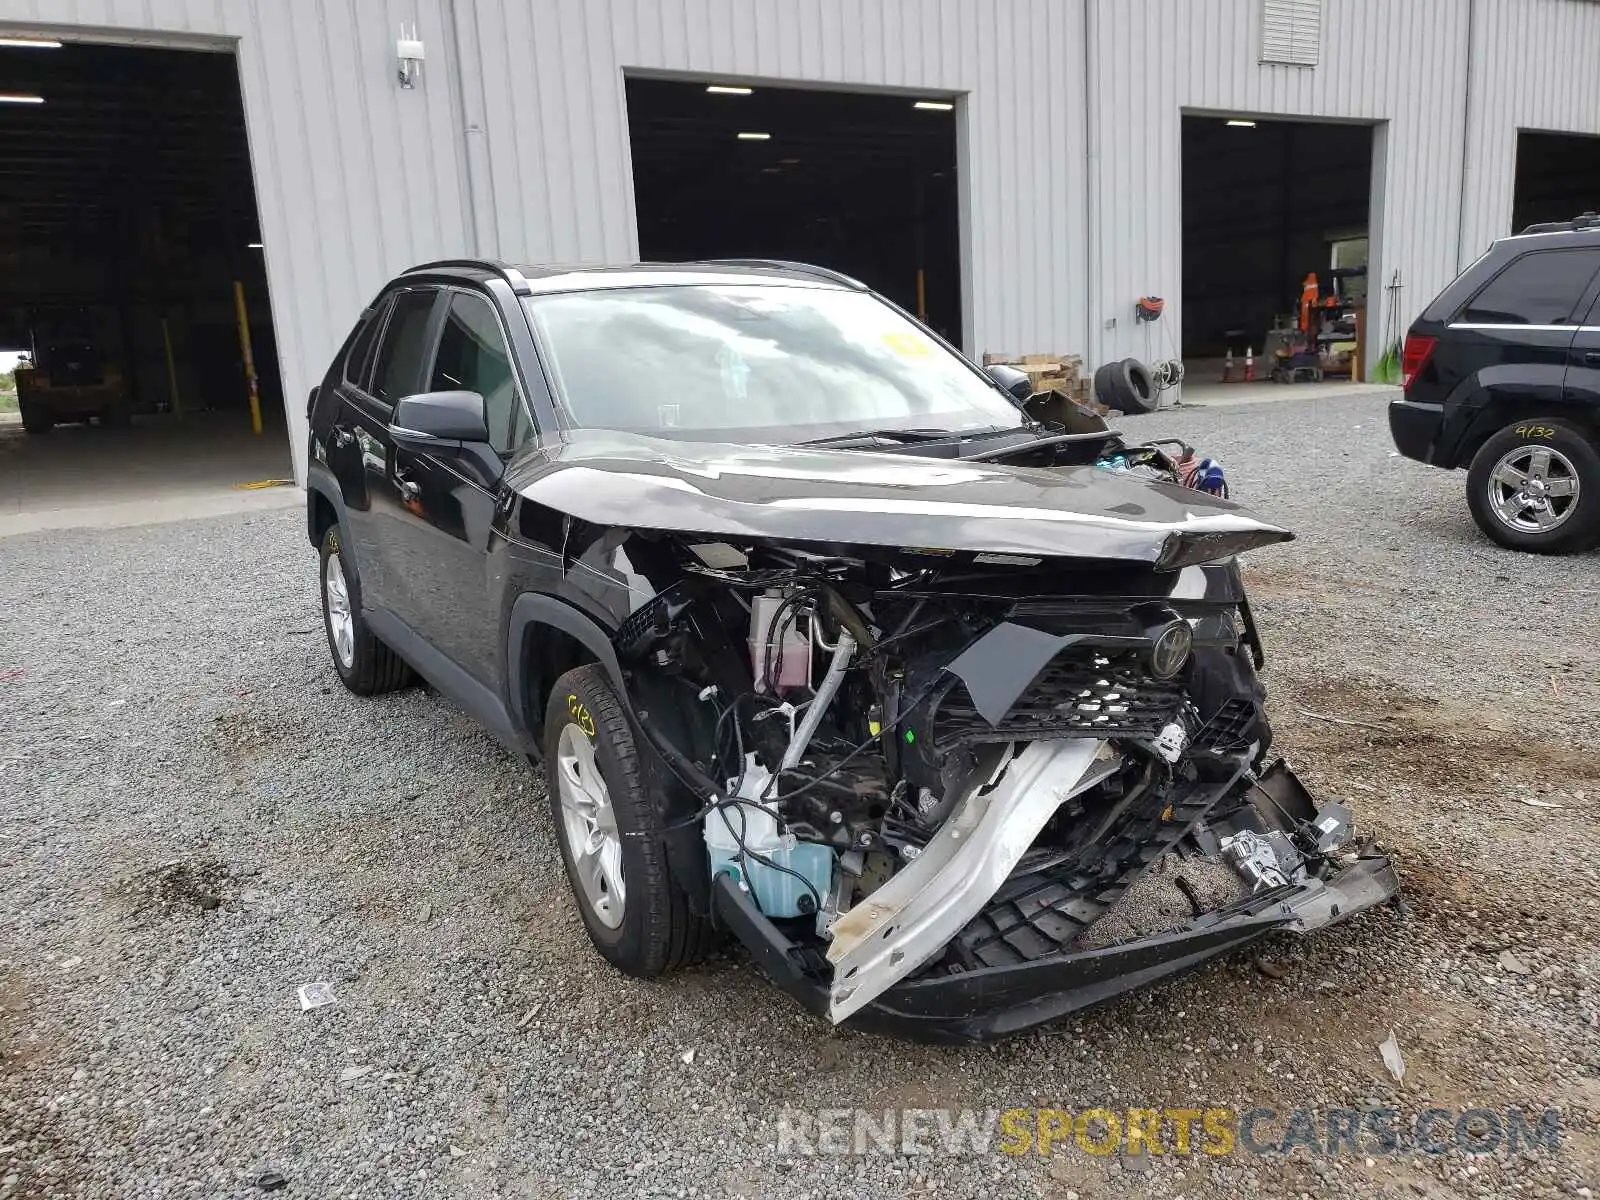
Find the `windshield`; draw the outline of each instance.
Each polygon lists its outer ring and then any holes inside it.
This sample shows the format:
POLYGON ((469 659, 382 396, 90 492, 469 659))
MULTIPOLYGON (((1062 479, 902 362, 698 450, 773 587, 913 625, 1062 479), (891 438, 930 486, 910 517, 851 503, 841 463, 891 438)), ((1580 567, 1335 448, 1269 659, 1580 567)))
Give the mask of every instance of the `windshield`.
POLYGON ((827 288, 786 285, 687 284, 554 294, 527 300, 560 401, 574 425, 681 437, 791 443, 864 430, 907 428, 973 431, 1022 425, 1021 415, 1004 394, 914 323, 870 294, 827 288))

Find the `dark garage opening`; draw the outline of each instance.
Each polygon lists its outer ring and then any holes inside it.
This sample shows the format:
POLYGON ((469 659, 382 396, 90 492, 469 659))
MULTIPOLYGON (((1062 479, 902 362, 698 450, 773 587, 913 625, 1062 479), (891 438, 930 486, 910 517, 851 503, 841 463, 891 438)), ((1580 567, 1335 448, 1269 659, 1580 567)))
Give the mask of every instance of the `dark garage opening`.
MULTIPOLYGON (((1182 352, 1192 380, 1216 378, 1230 346, 1236 359, 1235 378, 1241 373, 1246 349, 1254 350, 1257 378, 1267 378, 1286 339, 1272 330, 1298 324, 1303 284, 1308 274, 1316 274, 1321 299, 1331 295, 1334 266, 1348 272, 1368 265, 1369 212, 1373 173, 1373 134, 1370 126, 1185 115, 1182 125, 1182 352)), ((1325 345, 1346 356, 1354 337, 1353 313, 1365 291, 1365 276, 1343 275, 1338 283, 1347 302, 1320 314, 1325 345)), ((1345 360, 1334 357, 1330 374, 1338 374, 1345 360)))
POLYGON ((747 92, 707 92, 712 84, 629 77, 626 84, 640 252, 644 260, 671 261, 739 257, 777 258, 815 263, 853 276, 886 295, 958 345, 962 336, 956 121, 952 102, 929 97, 940 108, 916 107, 916 97, 775 88, 752 84, 747 92))
POLYGON ((19 408, 1 426, 11 487, 33 467, 90 465, 83 488, 104 488, 150 457, 245 473, 290 474, 281 389, 236 62, 233 54, 70 43, 0 47, 0 167, 0 346, 28 352, 35 369, 18 373, 19 408), (253 435, 235 284, 242 291, 266 431, 253 435), (23 436, 18 417, 31 413, 34 436, 23 436))
POLYGON ((1515 170, 1512 233, 1534 223, 1567 220, 1587 211, 1600 211, 1600 137, 1576 134, 1523 131, 1518 132, 1515 170))

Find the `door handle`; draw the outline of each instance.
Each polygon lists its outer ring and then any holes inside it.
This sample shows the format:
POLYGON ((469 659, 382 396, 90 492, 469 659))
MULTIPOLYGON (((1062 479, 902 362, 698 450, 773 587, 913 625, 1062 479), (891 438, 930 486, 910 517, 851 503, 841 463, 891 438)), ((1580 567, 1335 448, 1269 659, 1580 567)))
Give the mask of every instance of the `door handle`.
POLYGON ((408 502, 416 500, 421 490, 421 484, 407 477, 401 468, 397 467, 393 470, 393 478, 399 490, 403 500, 408 502))
POLYGON ((1583 362, 1588 365, 1600 365, 1600 351, 1591 350, 1583 352, 1583 362))

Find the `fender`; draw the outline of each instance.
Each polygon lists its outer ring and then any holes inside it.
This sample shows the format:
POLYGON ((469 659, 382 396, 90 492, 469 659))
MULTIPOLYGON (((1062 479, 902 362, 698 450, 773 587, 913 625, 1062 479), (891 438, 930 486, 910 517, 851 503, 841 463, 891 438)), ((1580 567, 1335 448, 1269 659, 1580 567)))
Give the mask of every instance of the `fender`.
POLYGON ((306 492, 308 497, 307 512, 307 533, 313 547, 320 547, 320 541, 316 535, 313 504, 311 498, 313 492, 330 503, 334 510, 342 535, 342 540, 347 547, 354 547, 349 535, 348 510, 337 478, 326 464, 313 460, 307 464, 306 492))
POLYGON ((1519 418, 1538 415, 1559 416, 1574 408, 1564 398, 1565 367, 1548 364, 1503 364, 1480 371, 1463 380, 1445 401, 1445 427, 1440 434, 1454 438, 1449 445, 1436 448, 1436 459, 1445 460, 1450 467, 1468 466, 1477 449, 1492 435, 1519 418))
POLYGON ((581 643, 605 669, 619 697, 627 697, 627 690, 615 649, 606 630, 580 609, 547 595, 536 593, 523 593, 512 605, 507 625, 506 647, 506 675, 510 707, 523 728, 533 733, 537 743, 544 716, 528 711, 526 695, 525 649, 530 629, 536 625, 545 625, 561 631, 581 643))

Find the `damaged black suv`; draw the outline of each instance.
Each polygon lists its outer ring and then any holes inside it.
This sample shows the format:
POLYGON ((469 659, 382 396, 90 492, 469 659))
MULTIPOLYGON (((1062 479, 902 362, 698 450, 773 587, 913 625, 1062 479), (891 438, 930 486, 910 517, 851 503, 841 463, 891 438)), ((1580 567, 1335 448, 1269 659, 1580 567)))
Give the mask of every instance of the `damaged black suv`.
POLYGON ((1273 930, 1312 931, 1395 895, 1395 874, 1339 803, 1317 804, 1270 752, 1258 638, 1236 555, 1292 536, 1225 499, 1182 484, 1211 478, 1182 444, 1129 445, 1099 420, 999 367, 986 374, 897 308, 850 279, 813 266, 760 262, 522 269, 478 261, 426 264, 391 282, 363 314, 309 404, 308 514, 333 665, 352 692, 372 695, 423 676, 517 754, 542 763, 569 882, 595 947, 622 971, 651 977, 697 959, 730 930, 775 981, 827 1019, 936 1039, 984 1039, 1023 1029, 1192 966, 1273 930))

